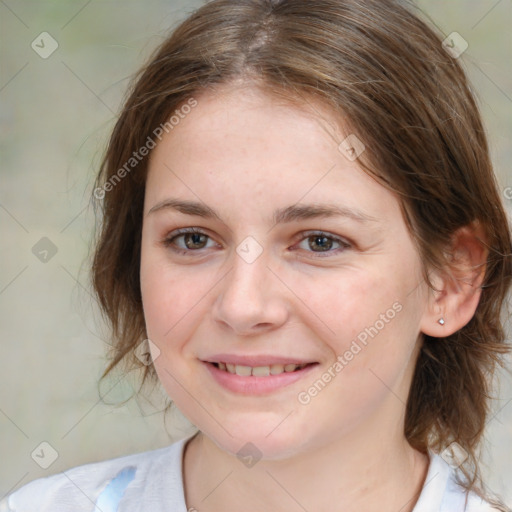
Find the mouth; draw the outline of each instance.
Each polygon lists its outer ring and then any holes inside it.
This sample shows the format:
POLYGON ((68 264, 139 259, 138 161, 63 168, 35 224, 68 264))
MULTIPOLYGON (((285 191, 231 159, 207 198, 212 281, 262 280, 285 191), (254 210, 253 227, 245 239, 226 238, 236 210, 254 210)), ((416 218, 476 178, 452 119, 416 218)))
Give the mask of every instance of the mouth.
POLYGON ((276 364, 257 366, 251 366, 228 363, 220 362, 207 362, 220 370, 231 374, 246 377, 252 376, 257 377, 267 377, 276 375, 280 375, 284 373, 291 373, 300 371, 309 366, 319 364, 315 362, 311 363, 296 364, 292 363, 283 365, 284 364, 276 364))
MULTIPOLYGON (((244 361, 245 364, 238 364, 232 357, 230 362, 225 362, 221 359, 217 361, 201 361, 213 380, 225 390, 240 395, 269 395, 277 392, 303 379, 318 366, 318 362, 303 363, 297 360, 294 364, 288 360, 280 363, 264 364, 260 361, 252 362, 258 366, 249 366, 248 362, 244 361)), ((265 362, 269 362, 268 358, 265 362)))

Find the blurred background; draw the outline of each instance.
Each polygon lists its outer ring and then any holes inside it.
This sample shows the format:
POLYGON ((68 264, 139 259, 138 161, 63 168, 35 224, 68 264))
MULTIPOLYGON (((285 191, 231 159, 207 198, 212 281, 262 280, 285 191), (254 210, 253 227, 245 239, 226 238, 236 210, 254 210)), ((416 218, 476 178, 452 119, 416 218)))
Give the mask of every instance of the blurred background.
MULTIPOLYGON (((149 398, 129 399, 137 388, 136 374, 122 379, 116 374, 99 385, 98 380, 105 366, 108 335, 97 312, 89 281, 88 266, 95 219, 89 200, 96 171, 130 77, 175 25, 204 2, 175 0, 125 1, 106 0, 58 1, 0 0, 0 141, 1 161, 0 219, 2 242, 0 274, 0 310, 3 341, 0 345, 0 497, 38 477, 53 474, 77 465, 164 446, 194 431, 177 410, 163 415, 164 393, 157 387, 149 398)), ((460 57, 472 81, 487 127, 493 157, 506 208, 512 212, 512 100, 511 45, 512 0, 419 0, 418 4, 446 36, 456 31, 469 45, 460 57)), ((512 504, 512 377, 503 371, 487 427, 484 473, 491 488, 512 504)))

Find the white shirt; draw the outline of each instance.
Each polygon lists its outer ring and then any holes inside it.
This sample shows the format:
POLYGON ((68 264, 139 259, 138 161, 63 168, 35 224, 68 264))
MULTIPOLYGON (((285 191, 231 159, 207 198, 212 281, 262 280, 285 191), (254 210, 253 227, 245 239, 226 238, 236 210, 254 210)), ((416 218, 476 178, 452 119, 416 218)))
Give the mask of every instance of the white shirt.
MULTIPOLYGON (((193 436, 189 436, 164 448, 95 463, 79 466, 55 475, 35 480, 27 484, 0 502, 0 512, 184 512, 195 511, 192 507, 187 511, 184 494, 182 464, 185 443, 193 436)), ((471 492, 466 507, 465 502, 466 495, 463 490, 455 481, 455 470, 437 454, 429 452, 430 463, 424 486, 413 512, 491 512, 496 510, 471 492)))

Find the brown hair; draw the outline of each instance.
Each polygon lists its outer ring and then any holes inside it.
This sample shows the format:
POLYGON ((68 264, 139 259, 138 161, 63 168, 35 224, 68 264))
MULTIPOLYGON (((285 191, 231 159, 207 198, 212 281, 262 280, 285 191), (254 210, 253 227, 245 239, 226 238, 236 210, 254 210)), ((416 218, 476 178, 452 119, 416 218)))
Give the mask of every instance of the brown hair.
MULTIPOLYGON (((485 233, 489 252, 481 298, 474 317, 463 329, 443 339, 424 337, 407 404, 404 434, 411 445, 420 451, 441 450, 456 440, 470 456, 463 468, 467 490, 481 488, 477 451, 486 422, 492 375, 507 349, 500 313, 512 277, 510 230, 493 172, 481 118, 460 63, 443 49, 440 37, 408 6, 397 0, 214 0, 200 8, 174 30, 136 77, 114 130, 96 184, 103 192, 103 218, 93 262, 93 282, 103 310, 112 328, 114 354, 104 376, 122 361, 129 369, 143 365, 134 356, 134 350, 146 337, 139 279, 140 251, 144 190, 148 159, 143 157, 127 170, 126 162, 155 135, 155 129, 165 124, 180 105, 206 90, 247 76, 271 92, 280 93, 305 104, 314 99, 329 107, 367 147, 359 160, 362 167, 399 195, 404 217, 424 263, 427 282, 429 269, 447 269, 446 250, 453 232, 478 220, 485 233)), ((157 376, 152 365, 145 367, 142 381, 157 376)))

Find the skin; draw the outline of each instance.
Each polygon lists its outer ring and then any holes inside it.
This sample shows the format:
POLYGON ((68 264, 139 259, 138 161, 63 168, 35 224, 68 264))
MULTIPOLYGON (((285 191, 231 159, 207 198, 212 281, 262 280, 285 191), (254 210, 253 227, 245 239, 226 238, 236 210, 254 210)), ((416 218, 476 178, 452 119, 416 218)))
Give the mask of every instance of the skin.
MULTIPOLYGON (((185 446, 184 481, 187 506, 202 512, 225 510, 262 511, 412 511, 426 477, 428 457, 410 447, 403 435, 405 406, 422 333, 445 337, 469 321, 479 300, 472 285, 454 287, 439 277, 439 293, 433 294, 422 278, 422 262, 404 222, 397 198, 361 170, 357 160, 351 162, 337 147, 348 134, 321 105, 299 108, 275 98, 256 88, 235 84, 197 96, 198 105, 158 144, 151 154, 146 186, 141 259, 141 286, 148 338, 153 342, 154 365, 164 388, 180 410, 201 432, 185 446), (272 354, 319 362, 306 378, 265 396, 245 396, 225 390, 215 382, 200 360, 217 353, 272 354), (308 404, 299 403, 298 396, 324 374, 364 329, 374 325, 395 303, 400 309, 308 404), (297 204, 335 204, 372 218, 364 221, 345 216, 304 219, 278 224, 272 222, 273 211, 297 204), (221 220, 186 214, 171 208, 151 209, 169 198, 201 202, 216 211, 221 220), (264 249, 260 256, 250 264, 237 254, 236 248, 249 235, 264 249), (250 441, 263 456, 253 467, 245 467, 235 454, 250 441), (175 229, 195 227, 207 235, 198 241, 182 235, 166 245, 164 241, 178 235, 175 229), (343 246, 329 239, 327 252, 315 245, 311 231, 344 240, 343 246), (441 315, 448 319, 443 327, 436 322, 441 315)), ((466 231, 461 254, 473 256, 472 234, 466 231)))

